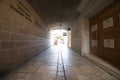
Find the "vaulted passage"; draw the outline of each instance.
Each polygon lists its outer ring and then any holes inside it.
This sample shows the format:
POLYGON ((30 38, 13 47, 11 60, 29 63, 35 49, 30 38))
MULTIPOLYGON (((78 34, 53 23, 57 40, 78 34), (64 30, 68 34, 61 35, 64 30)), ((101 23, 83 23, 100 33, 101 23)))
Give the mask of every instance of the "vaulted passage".
POLYGON ((120 0, 0 0, 0 80, 120 80, 120 0))

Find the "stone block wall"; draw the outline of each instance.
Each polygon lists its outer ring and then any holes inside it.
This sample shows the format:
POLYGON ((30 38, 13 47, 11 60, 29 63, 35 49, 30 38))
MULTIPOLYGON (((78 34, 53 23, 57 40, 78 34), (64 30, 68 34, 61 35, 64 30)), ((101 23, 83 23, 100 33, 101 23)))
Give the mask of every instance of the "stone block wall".
POLYGON ((37 14, 29 4, 29 3, 26 2, 26 0, 0 0, 0 77, 1 77, 5 75, 11 71, 15 69, 38 54, 48 48, 49 48, 50 44, 49 43, 49 29, 47 26, 37 14))
POLYGON ((81 41, 82 39, 81 38, 82 34, 81 36, 82 27, 80 26, 81 24, 81 18, 79 17, 74 23, 72 26, 71 31, 71 49, 75 51, 76 52, 81 55, 81 41))
POLYGON ((87 18, 80 16, 78 18, 72 26, 71 31, 71 49, 78 53, 78 54, 83 55, 87 53, 89 53, 89 20, 87 18))

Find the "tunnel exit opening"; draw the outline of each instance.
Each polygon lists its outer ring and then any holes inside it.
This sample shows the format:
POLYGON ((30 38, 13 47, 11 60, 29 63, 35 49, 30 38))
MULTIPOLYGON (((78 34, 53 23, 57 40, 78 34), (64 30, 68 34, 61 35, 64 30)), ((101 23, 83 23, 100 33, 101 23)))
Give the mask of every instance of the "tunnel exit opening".
POLYGON ((60 46, 61 45, 68 46, 69 42, 68 44, 69 40, 68 42, 68 31, 66 30, 58 29, 56 30, 52 30, 51 33, 51 46, 60 46))

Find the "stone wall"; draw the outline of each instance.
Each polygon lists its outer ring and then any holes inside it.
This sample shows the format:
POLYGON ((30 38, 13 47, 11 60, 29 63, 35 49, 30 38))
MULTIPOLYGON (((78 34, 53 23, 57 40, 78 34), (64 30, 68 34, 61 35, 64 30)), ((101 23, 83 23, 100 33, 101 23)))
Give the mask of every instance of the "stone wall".
POLYGON ((83 28, 79 26, 80 24, 80 19, 78 18, 74 23, 71 28, 71 49, 80 54, 81 54, 81 36, 80 38, 81 34, 81 28, 83 28))
POLYGON ((89 20, 87 18, 80 16, 78 18, 72 26, 71 31, 71 49, 78 53, 78 54, 83 55, 87 53, 89 53, 89 20))
POLYGON ((21 65, 38 54, 46 49, 50 46, 49 43, 49 29, 37 14, 32 8, 26 1, 27 0, 0 0, 0 77, 7 74, 8 73, 21 65))

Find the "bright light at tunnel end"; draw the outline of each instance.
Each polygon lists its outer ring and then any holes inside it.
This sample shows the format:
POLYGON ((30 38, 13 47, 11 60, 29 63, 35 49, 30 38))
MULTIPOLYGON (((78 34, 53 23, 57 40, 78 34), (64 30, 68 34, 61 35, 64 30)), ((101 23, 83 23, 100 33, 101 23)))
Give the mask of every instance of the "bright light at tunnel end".
POLYGON ((54 46, 63 45, 67 46, 67 38, 68 40, 67 34, 67 30, 64 30, 58 29, 56 30, 51 30, 51 46, 54 46))

